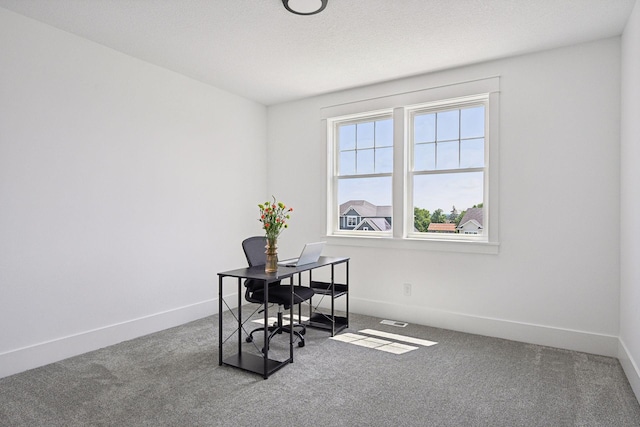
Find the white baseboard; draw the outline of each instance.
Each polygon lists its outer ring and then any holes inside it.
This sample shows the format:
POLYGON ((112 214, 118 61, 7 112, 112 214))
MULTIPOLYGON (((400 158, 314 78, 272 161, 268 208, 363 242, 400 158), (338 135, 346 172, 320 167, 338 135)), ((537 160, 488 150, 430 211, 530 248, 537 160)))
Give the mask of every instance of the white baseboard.
POLYGON ((38 367, 91 351, 138 337, 173 327, 218 313, 218 299, 216 298, 150 315, 56 339, 13 350, 0 354, 0 378, 38 367))
POLYGON ((640 402, 640 370, 637 363, 631 355, 623 340, 619 338, 618 358, 621 364, 631 386, 635 394, 638 401, 640 402))
MULTIPOLYGON (((350 298, 350 312, 470 333, 602 355, 619 358, 637 396, 640 394, 640 378, 637 366, 618 337, 489 318, 404 305, 361 299, 350 298)), ((57 339, 14 350, 0 354, 0 378, 11 375, 71 357, 131 339, 173 327, 214 314, 218 313, 218 303, 217 298, 190 305, 57 339)), ((227 294, 224 300, 235 301, 235 297, 227 294)))
POLYGON ((614 336, 512 321, 437 310, 422 307, 351 298, 350 307, 351 312, 440 328, 516 341, 613 357, 618 357, 618 337, 614 336))

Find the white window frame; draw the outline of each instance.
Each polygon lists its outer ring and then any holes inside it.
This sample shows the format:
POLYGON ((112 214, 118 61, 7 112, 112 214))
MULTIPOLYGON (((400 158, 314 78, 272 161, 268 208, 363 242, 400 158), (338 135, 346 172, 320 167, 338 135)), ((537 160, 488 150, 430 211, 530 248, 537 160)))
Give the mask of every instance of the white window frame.
MULTIPOLYGON (((330 137, 329 147, 330 157, 339 153, 338 140, 334 136, 337 132, 337 128, 341 125, 365 123, 378 120, 393 119, 393 110, 385 110, 332 118, 327 120, 327 126, 331 127, 327 132, 330 137)), ((338 182, 342 179, 360 179, 386 177, 393 178, 393 172, 374 173, 366 174, 358 174, 343 176, 339 175, 339 165, 336 158, 332 158, 330 164, 329 181, 328 185, 331 203, 334 207, 339 207, 337 196, 338 182)), ((392 231, 380 231, 370 230, 367 226, 361 230, 344 230, 339 228, 340 214, 338 209, 333 209, 327 214, 331 217, 328 221, 328 226, 327 231, 328 235, 341 236, 382 237, 392 237, 392 231)))
MULTIPOLYGON (((488 165, 490 141, 487 136, 489 117, 489 94, 473 96, 451 100, 444 100, 405 108, 406 128, 406 147, 407 157, 404 169, 406 174, 405 187, 405 212, 413 212, 414 205, 413 200, 413 182, 415 176, 430 174, 483 172, 483 202, 484 217, 488 217, 488 205, 484 205, 484 200, 488 198, 488 165), (415 171, 413 165, 414 160, 413 127, 413 118, 416 113, 431 112, 438 112, 450 110, 458 110, 480 105, 485 106, 485 124, 484 153, 485 163, 483 167, 461 168, 450 170, 415 171)), ((487 241, 489 233, 478 234, 456 233, 426 233, 413 231, 413 215, 404 215, 404 236, 409 238, 424 239, 452 240, 487 241)), ((488 225, 483 228, 488 231, 488 225)))
POLYGON ((325 237, 331 244, 338 245, 375 247, 395 249, 406 249, 497 254, 499 249, 499 77, 492 77, 387 96, 383 96, 321 108, 324 138, 327 142, 326 159, 327 172, 326 191, 326 212, 325 237), (466 102, 486 97, 485 117, 484 216, 483 235, 474 235, 435 233, 413 233, 413 204, 410 199, 410 143, 408 110, 452 102, 466 102), (361 120, 391 112, 394 117, 394 151, 392 234, 387 233, 340 230, 335 177, 336 167, 333 133, 336 122, 348 120, 361 120), (404 214, 411 208, 411 215, 404 214))

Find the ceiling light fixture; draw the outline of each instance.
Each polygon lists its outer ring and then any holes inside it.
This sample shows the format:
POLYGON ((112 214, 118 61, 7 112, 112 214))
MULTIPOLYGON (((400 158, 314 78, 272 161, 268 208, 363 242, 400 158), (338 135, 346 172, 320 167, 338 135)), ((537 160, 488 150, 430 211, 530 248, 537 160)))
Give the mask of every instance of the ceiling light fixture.
POLYGON ((311 15, 316 14, 324 10, 327 6, 328 0, 282 0, 284 7, 290 12, 299 15, 311 15))

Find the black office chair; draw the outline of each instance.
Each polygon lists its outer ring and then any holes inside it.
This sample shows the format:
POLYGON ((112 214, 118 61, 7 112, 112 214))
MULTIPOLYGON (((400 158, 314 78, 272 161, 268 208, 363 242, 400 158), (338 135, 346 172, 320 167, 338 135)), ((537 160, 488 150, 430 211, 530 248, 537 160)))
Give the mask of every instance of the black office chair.
MULTIPOLYGON (((291 306, 291 285, 282 285, 280 281, 269 283, 268 294, 268 303, 277 304, 279 307, 277 321, 275 324, 254 329, 245 340, 252 343, 254 332, 263 331, 267 327, 269 334, 265 347, 267 348, 272 337, 283 332, 290 333, 291 328, 293 328, 293 333, 298 339, 298 346, 301 347, 305 346, 304 336, 306 329, 304 325, 298 323, 294 323, 292 318, 289 325, 283 325, 282 316, 282 308, 289 310, 291 306)), ((265 252, 266 240, 265 236, 254 236, 246 239, 241 243, 247 260, 250 267, 266 265, 266 256, 265 252)), ((244 284, 246 288, 245 299, 250 302, 260 304, 264 304, 264 283, 259 280, 247 279, 244 284)), ((293 285, 293 290, 294 294, 293 303, 298 305, 298 312, 300 313, 301 302, 309 300, 314 294, 314 290, 309 287, 293 285)))

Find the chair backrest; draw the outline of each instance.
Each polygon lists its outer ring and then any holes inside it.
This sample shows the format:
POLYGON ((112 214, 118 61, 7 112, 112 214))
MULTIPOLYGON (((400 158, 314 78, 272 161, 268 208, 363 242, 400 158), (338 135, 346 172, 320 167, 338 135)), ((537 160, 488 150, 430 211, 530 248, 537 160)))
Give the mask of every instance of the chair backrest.
POLYGON ((266 252, 265 254, 266 238, 263 236, 254 236, 246 239, 242 242, 242 246, 248 263, 250 267, 262 265, 266 265, 266 252))
MULTIPOLYGON (((265 265, 266 263, 266 252, 265 254, 266 238, 263 236, 254 236, 246 239, 241 243, 248 263, 250 267, 265 265)), ((263 282, 252 279, 249 279, 244 282, 246 288, 245 299, 251 302, 261 303, 263 299, 262 291, 263 289, 263 282), (254 297, 252 292, 258 292, 258 295, 254 297)), ((280 281, 269 284, 270 287, 279 285, 280 281)))

